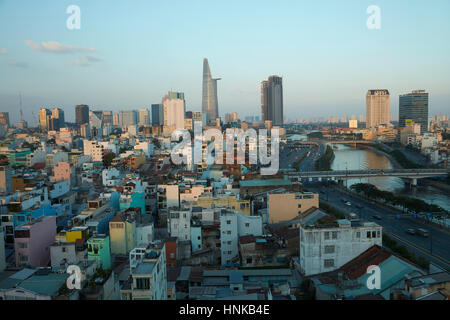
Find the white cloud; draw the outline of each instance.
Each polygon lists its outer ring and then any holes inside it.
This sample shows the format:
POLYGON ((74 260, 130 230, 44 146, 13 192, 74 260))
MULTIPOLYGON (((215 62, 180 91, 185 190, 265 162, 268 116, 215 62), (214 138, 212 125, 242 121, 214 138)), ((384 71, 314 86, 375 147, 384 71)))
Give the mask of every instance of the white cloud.
POLYGON ((33 42, 34 41, 29 40, 25 40, 25 43, 34 50, 37 51, 57 53, 66 54, 72 53, 87 52, 91 52, 95 51, 95 48, 88 48, 62 44, 58 42, 54 41, 42 42, 41 44, 33 42))
POLYGON ((29 67, 28 63, 24 62, 15 61, 13 60, 9 60, 11 61, 7 61, 7 64, 12 67, 23 68, 27 68, 29 67))
POLYGON ((0 54, 7 54, 7 49, 5 48, 0 48, 0 54))
POLYGON ((100 59, 92 56, 86 55, 82 56, 81 55, 81 59, 74 61, 73 61, 68 64, 84 67, 91 66, 92 64, 93 63, 103 61, 100 59))

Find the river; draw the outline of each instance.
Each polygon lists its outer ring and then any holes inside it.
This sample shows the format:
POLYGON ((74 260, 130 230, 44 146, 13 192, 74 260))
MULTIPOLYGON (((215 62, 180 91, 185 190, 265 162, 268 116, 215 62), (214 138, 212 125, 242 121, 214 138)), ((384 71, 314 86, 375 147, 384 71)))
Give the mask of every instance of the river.
MULTIPOLYGON (((335 157, 331 166, 332 170, 346 170, 385 169, 393 169, 394 167, 391 161, 381 153, 369 148, 360 147, 356 148, 345 145, 337 145, 337 149, 334 149, 335 157)), ((405 185, 404 181, 400 178, 388 177, 377 177, 366 179, 349 179, 347 182, 347 187, 360 182, 374 184, 378 189, 389 191, 398 194, 406 196, 414 197, 439 206, 450 211, 450 201, 448 195, 443 191, 430 186, 417 186, 415 189, 405 185)))

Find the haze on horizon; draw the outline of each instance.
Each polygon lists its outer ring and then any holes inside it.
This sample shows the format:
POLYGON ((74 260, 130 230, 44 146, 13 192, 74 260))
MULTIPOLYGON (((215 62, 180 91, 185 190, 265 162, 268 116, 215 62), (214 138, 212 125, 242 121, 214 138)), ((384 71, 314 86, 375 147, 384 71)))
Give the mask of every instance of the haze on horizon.
POLYGON ((75 104, 87 104, 93 109, 123 110, 149 107, 153 103, 159 103, 168 90, 183 91, 186 97, 186 110, 200 111, 202 103, 202 75, 203 59, 208 58, 212 75, 223 79, 218 84, 219 115, 237 110, 241 119, 248 115, 261 115, 260 82, 273 74, 283 76, 284 112, 287 119, 365 114, 365 95, 368 89, 388 89, 391 94, 391 115, 396 118, 398 111, 398 95, 422 88, 430 93, 430 115, 449 112, 450 100, 450 0, 436 0, 430 3, 418 0, 376 1, 358 0, 286 1, 182 1, 74 1, 42 1, 0 0, 0 110, 9 112, 13 124, 19 120, 19 91, 22 95, 24 118, 34 125, 32 110, 37 116, 39 108, 59 106, 66 110, 66 121, 73 121, 75 104), (381 30, 370 30, 366 27, 367 7, 373 4, 381 7, 381 30), (69 30, 66 26, 68 5, 78 5, 81 10, 81 30, 69 30))

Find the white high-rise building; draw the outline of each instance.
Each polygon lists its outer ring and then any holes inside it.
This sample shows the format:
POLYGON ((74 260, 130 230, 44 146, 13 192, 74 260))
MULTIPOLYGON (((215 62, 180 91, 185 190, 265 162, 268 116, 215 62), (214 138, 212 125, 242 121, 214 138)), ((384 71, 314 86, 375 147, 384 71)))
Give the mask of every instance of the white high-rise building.
POLYGON ((149 125, 150 123, 150 111, 146 108, 142 108, 144 109, 140 109, 138 115, 138 124, 141 125, 149 125))
POLYGON ((178 92, 174 92, 170 91, 163 99, 164 125, 168 128, 169 132, 179 129, 184 129, 184 125, 185 107, 184 93, 178 92))
POLYGON ((377 89, 373 90, 368 90, 366 97, 366 128, 373 128, 378 126, 382 124, 386 125, 390 123, 390 95, 388 90, 384 89, 377 89))

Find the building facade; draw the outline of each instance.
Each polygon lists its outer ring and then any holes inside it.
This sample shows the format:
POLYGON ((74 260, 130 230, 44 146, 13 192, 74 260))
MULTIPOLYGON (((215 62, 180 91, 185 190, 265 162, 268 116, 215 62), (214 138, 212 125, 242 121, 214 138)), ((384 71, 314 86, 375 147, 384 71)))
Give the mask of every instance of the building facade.
POLYGON ((415 90, 411 93, 400 95, 399 100, 399 127, 405 127, 413 123, 420 124, 421 133, 428 131, 428 102, 429 94, 424 91, 426 90, 415 90))
POLYGON ((283 104, 283 95, 282 78, 278 76, 274 75, 261 83, 261 116, 263 122, 268 121, 272 121, 272 125, 283 125, 284 121, 283 104))
POLYGON ((203 83, 202 106, 202 111, 206 118, 206 124, 210 125, 209 124, 217 119, 219 115, 218 108, 217 82, 221 78, 213 79, 212 77, 208 61, 205 57, 203 64, 203 83))
POLYGON ((377 89, 373 90, 369 90, 366 95, 366 128, 373 128, 378 126, 382 124, 386 125, 390 123, 390 95, 388 90, 382 89, 377 89))

